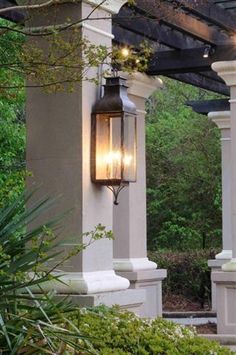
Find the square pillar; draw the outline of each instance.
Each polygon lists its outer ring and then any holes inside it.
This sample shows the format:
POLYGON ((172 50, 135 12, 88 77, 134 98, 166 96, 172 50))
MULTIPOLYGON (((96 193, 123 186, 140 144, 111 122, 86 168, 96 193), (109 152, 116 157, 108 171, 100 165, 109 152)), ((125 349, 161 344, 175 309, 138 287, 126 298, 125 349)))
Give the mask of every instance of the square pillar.
MULTIPOLYGON (((87 242, 86 237, 81 237, 84 232, 94 230, 94 226, 100 223, 108 229, 112 229, 112 197, 107 188, 95 185, 91 182, 90 167, 91 109, 96 100, 98 87, 92 82, 85 81, 77 84, 73 93, 60 92, 48 94, 39 88, 27 89, 26 117, 27 133, 27 170, 33 173, 33 177, 28 180, 28 186, 32 186, 32 181, 41 188, 34 197, 35 201, 42 196, 56 197, 61 196, 49 214, 41 217, 41 222, 54 217, 65 211, 71 210, 70 214, 61 222, 63 227, 60 237, 64 243, 67 250, 81 241, 87 242)), ((63 268, 62 280, 67 284, 59 283, 47 287, 54 287, 59 294, 87 295, 126 290, 130 283, 126 278, 116 275, 113 269, 113 248, 112 241, 104 239, 95 242, 69 261, 63 268)), ((111 14, 117 12, 126 0, 114 0, 103 3, 102 7, 96 8, 92 16, 94 20, 82 21, 79 36, 81 35, 97 45, 102 44, 110 48, 112 44, 112 33, 111 14)), ((91 0, 51 7, 45 19, 42 15, 38 16, 33 16, 34 26, 41 26, 47 23, 51 25, 65 22, 69 17, 73 22, 87 17, 98 3, 91 0)), ((40 46, 46 49, 47 45, 40 39, 40 46)), ((91 68, 92 76, 97 73, 97 68, 91 68)), ((109 303, 113 295, 109 294, 109 303)), ((143 299, 141 292, 139 299, 143 299)), ((136 297, 136 304, 140 303, 136 297)))
POLYGON ((127 81, 129 97, 136 104, 138 116, 137 119, 137 182, 129 184, 119 195, 119 205, 113 207, 113 229, 115 238, 114 243, 114 268, 119 275, 129 279, 131 285, 130 287, 134 289, 142 288, 146 289, 147 295, 146 303, 143 308, 143 316, 153 317, 162 315, 161 281, 166 277, 166 270, 157 270, 157 264, 147 259, 147 241, 146 218, 146 187, 145 134, 145 102, 152 92, 161 86, 161 81, 157 78, 150 78, 144 74, 136 73, 129 76, 127 81))
MULTIPOLYGON (((230 124, 230 111, 222 111, 218 112, 210 112, 208 115, 209 119, 213 121, 217 125, 220 130, 221 134, 221 155, 222 177, 222 251, 214 257, 216 258, 208 261, 208 265, 211 269, 212 274, 216 271, 220 271, 223 264, 227 263, 232 257, 232 243, 231 220, 231 176, 231 151, 230 124)), ((216 284, 212 281, 211 289, 212 293, 212 310, 216 311, 216 284)))
POLYGON ((212 69, 217 72, 220 77, 223 78, 226 83, 230 88, 230 92, 231 96, 230 101, 231 135, 231 147, 230 151, 231 159, 230 175, 231 191, 230 197, 231 203, 231 209, 229 213, 231 213, 232 256, 231 260, 222 265, 222 271, 220 271, 213 273, 212 278, 216 285, 216 293, 218 333, 222 334, 235 335, 236 331, 236 309, 235 305, 236 299, 236 164, 235 160, 236 152, 236 61, 226 61, 224 62, 217 62, 212 64, 212 69))

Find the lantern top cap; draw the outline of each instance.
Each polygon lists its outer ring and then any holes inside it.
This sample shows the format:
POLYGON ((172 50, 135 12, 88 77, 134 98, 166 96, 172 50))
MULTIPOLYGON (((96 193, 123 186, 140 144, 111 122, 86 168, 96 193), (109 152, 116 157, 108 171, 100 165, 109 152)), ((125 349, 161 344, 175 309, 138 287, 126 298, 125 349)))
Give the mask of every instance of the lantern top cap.
POLYGON ((106 87, 113 86, 123 86, 127 88, 128 88, 127 84, 126 83, 127 79, 121 76, 114 76, 110 77, 105 77, 106 81, 106 84, 102 86, 108 86, 106 87))
POLYGON ((106 82, 104 86, 104 94, 102 98, 95 103, 92 110, 93 114, 112 113, 116 114, 117 113, 121 114, 122 113, 128 113, 134 115, 136 114, 136 107, 134 103, 129 99, 127 91, 128 87, 126 84, 126 79, 122 77, 118 76, 109 77, 105 78, 106 82))

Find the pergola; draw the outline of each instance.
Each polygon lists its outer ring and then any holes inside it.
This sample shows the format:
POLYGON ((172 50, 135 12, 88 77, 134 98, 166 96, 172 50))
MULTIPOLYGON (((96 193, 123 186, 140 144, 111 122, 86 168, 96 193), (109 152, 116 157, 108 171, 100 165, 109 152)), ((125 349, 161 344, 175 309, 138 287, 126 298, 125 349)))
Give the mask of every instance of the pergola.
MULTIPOLYGON (((236 95, 236 50, 236 0, 136 0, 134 5, 127 5, 125 0, 107 0, 102 6, 100 16, 112 13, 112 20, 107 31, 99 27, 101 23, 93 25, 86 23, 83 29, 90 39, 109 45, 112 39, 114 43, 138 48, 145 39, 154 51, 146 75, 137 74, 128 78, 129 92, 138 109, 138 180, 122 195, 119 208, 111 209, 110 198, 104 190, 96 189, 86 181, 90 173, 86 163, 90 155, 88 144, 90 137, 90 110, 96 95, 90 84, 83 84, 83 91, 77 91, 82 103, 78 111, 72 111, 78 100, 73 95, 69 100, 66 94, 50 99, 38 91, 28 93, 28 104, 27 108, 29 137, 28 152, 28 168, 33 170, 38 181, 50 182, 54 187, 63 188, 65 195, 77 205, 76 213, 81 217, 72 219, 70 230, 82 231, 90 226, 90 215, 97 221, 113 227, 117 237, 112 246, 107 241, 99 245, 97 250, 93 249, 83 251, 82 256, 74 266, 76 272, 67 274, 71 292, 60 286, 58 291, 75 295, 81 304, 95 304, 99 302, 117 303, 138 309, 141 315, 150 316, 161 314, 161 283, 166 274, 146 257, 145 192, 145 99, 161 85, 156 76, 162 75, 224 95, 225 99, 187 103, 196 111, 203 114, 214 113, 210 115, 222 131, 223 197, 223 247, 224 257, 220 256, 211 266, 216 269, 213 278, 217 286, 217 292, 219 332, 223 334, 236 335, 236 313, 235 308, 236 284, 235 259, 229 266, 233 269, 221 271, 221 265, 232 257, 231 217, 235 218, 236 202, 236 168, 233 163, 233 155, 236 151, 236 124, 229 119, 235 111, 236 95), (82 159, 78 161, 75 157, 67 163, 67 144, 72 146, 82 159), (76 130, 88 141, 78 146, 78 137, 72 136, 76 130), (49 138, 49 131, 55 136, 55 142, 42 142, 45 136, 49 138), (51 149, 57 159, 48 162, 47 152, 51 149), (120 3, 119 10, 114 11, 115 4, 120 3), (66 127, 64 121, 65 114, 69 120, 66 127), (77 125, 78 117, 82 123, 82 127, 77 125), (231 94, 231 113, 228 99, 231 94), (70 186, 64 178, 66 172, 70 186), (113 267, 109 264, 113 256, 113 267), (64 151, 61 150, 62 139, 63 141, 64 151), (48 109, 51 116, 48 120, 48 109), (127 290, 130 282, 131 289, 127 290), (112 291, 112 295, 105 295, 112 291), (38 139, 36 132, 40 135, 38 139)), ((14 10, 4 14, 5 17, 19 23, 24 21, 24 13, 14 10)), ((95 6, 99 4, 99 0, 82 0, 78 6, 95 6)), ((0 8, 16 4, 14 0, 0 0, 0 8)), ((74 154, 72 148, 68 154, 74 154)), ((47 187, 46 192, 51 190, 47 187)))
MULTIPOLYGON (((147 41, 153 49, 153 54, 147 74, 151 76, 162 75, 199 87, 224 95, 229 96, 229 89, 224 82, 211 68, 211 64, 217 61, 232 60, 236 59, 236 0, 201 0, 197 1, 191 0, 136 0, 133 6, 125 4, 117 15, 113 15, 112 26, 112 32, 114 36, 114 42, 120 45, 126 45, 138 48, 142 42, 147 41), (209 49, 207 57, 204 57, 204 52, 209 49)), ((5 17, 19 23, 24 21, 24 13, 15 10, 4 14, 5 17)), ((0 7, 8 7, 16 4, 16 0, 0 0, 0 7)))

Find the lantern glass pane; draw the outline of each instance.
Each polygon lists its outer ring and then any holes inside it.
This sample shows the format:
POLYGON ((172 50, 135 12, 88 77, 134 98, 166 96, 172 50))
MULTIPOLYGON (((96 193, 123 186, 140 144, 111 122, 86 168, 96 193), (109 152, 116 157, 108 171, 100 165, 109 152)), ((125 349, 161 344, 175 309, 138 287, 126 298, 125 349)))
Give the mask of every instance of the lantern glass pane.
POLYGON ((96 136, 96 180, 121 180, 121 163, 122 159, 121 144, 121 116, 101 115, 97 115, 96 136))
POLYGON ((123 152, 123 180, 126 181, 135 182, 136 180, 136 116, 134 115, 125 114, 124 119, 124 131, 123 152))

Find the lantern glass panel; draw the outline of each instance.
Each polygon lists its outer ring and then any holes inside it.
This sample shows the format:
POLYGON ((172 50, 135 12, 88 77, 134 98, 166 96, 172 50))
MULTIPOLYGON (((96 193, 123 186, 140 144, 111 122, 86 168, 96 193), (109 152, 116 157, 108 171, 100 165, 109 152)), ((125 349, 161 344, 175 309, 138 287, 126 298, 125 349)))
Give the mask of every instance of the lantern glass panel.
POLYGON ((121 144, 122 126, 121 121, 122 121, 120 116, 112 116, 108 114, 99 114, 96 118, 97 122, 96 123, 96 180, 121 180, 122 150, 121 144))
POLYGON ((135 182, 136 180, 136 116, 134 115, 130 115, 126 113, 124 116, 123 128, 124 132, 123 149, 123 179, 124 181, 135 182))

